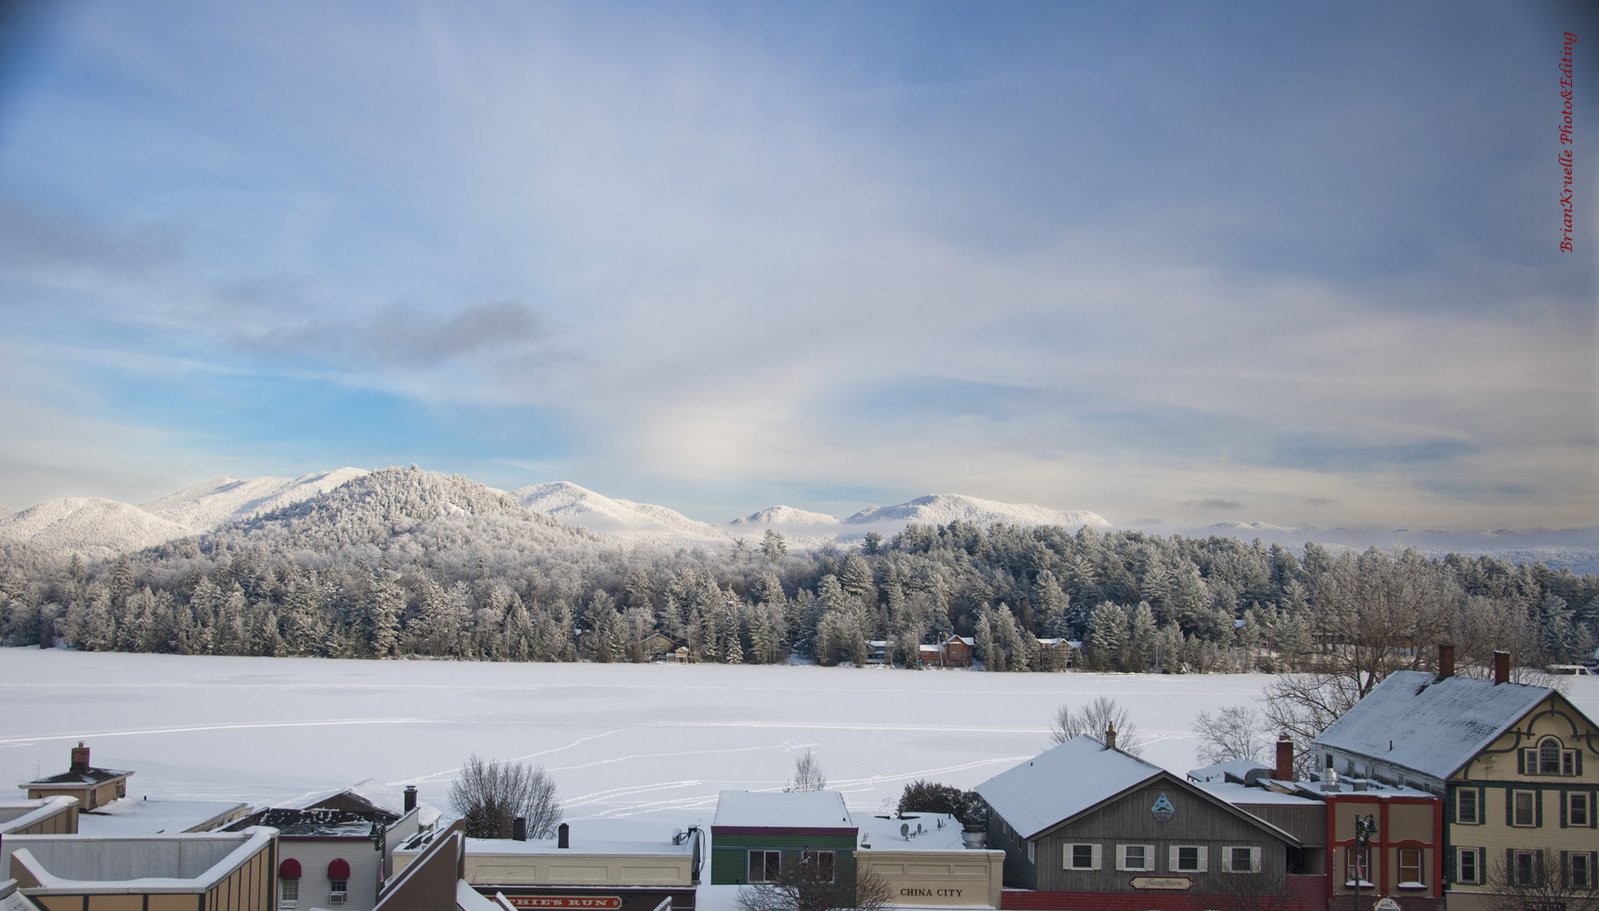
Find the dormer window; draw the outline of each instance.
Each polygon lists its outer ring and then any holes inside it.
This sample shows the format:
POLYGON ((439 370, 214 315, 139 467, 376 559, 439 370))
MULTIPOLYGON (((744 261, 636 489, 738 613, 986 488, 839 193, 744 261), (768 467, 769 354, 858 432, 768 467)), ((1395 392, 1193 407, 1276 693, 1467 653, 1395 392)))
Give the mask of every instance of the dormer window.
POLYGON ((1565 748, 1561 740, 1553 736, 1546 736, 1534 747, 1520 750, 1521 770, 1523 774, 1549 776, 1575 776, 1581 774, 1581 762, 1579 751, 1565 748))

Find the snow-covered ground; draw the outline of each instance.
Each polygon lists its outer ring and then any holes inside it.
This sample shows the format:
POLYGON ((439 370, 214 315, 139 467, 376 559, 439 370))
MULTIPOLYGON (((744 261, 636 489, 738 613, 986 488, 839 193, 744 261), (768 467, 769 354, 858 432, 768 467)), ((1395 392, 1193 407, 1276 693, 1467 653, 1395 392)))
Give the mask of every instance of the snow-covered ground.
MULTIPOLYGON (((259 805, 372 778, 396 787, 415 782, 424 801, 444 808, 449 781, 468 754, 540 763, 555 776, 568 819, 613 818, 709 825, 720 789, 778 789, 792 773, 795 757, 810 748, 853 810, 876 810, 896 800, 905 783, 920 777, 968 788, 1049 745, 1048 728, 1058 705, 1105 695, 1128 707, 1139 729, 1151 738, 1144 757, 1179 774, 1196 765, 1191 722, 1198 711, 1253 701, 1268 678, 1258 675, 1152 676, 699 665, 502 664, 451 662, 188 657, 0 648, 0 785, 66 770, 70 745, 85 740, 97 766, 135 771, 128 793, 133 797, 237 800, 259 805)), ((1599 717, 1599 678, 1572 678, 1568 695, 1592 717, 1599 717)))

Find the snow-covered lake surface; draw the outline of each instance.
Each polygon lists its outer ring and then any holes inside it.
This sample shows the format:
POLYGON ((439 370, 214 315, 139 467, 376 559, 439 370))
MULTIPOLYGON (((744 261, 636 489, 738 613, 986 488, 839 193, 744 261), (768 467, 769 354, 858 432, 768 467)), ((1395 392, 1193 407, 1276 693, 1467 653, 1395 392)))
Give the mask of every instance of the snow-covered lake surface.
MULTIPOLYGON (((795 757, 811 749, 852 810, 877 810, 896 801, 905 783, 923 777, 966 789, 1049 746, 1048 728, 1058 706, 1107 696, 1126 706, 1149 741, 1144 757, 1179 774, 1196 765, 1192 720, 1199 711, 1253 701, 1269 678, 1262 675, 1152 676, 1081 674, 1023 674, 772 666, 542 664, 197 657, 0 648, 0 786, 66 770, 71 745, 86 740, 96 766, 135 771, 128 794, 156 799, 228 799, 263 805, 372 778, 395 787, 416 783, 422 799, 443 809, 455 770, 469 754, 542 764, 555 778, 568 820, 626 818, 681 826, 710 823, 720 789, 776 789, 792 774, 795 757)), ((1574 678, 1567 693, 1590 717, 1599 717, 1599 678, 1574 678)))

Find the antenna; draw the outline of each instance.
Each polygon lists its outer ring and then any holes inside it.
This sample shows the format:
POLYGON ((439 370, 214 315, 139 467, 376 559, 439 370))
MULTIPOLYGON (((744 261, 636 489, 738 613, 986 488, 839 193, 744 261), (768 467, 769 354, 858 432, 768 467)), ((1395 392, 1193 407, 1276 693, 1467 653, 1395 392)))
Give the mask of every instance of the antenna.
POLYGON ((908 840, 910 837, 909 823, 902 823, 899 829, 901 836, 908 840))

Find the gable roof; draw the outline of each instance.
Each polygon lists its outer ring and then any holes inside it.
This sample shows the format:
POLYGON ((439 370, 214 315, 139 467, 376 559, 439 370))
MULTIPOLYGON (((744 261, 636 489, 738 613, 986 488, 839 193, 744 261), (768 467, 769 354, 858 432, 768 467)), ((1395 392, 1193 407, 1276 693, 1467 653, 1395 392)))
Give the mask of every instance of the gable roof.
POLYGON ((1440 680, 1430 672, 1398 671, 1391 674, 1313 741, 1313 745, 1361 756, 1442 779, 1452 775, 1556 691, 1543 687, 1453 676, 1440 680))
POLYGON ((1301 843, 1290 833, 1153 764, 1126 753, 1106 747, 1100 740, 1081 734, 977 786, 976 791, 1024 840, 1031 840, 1143 784, 1160 779, 1298 848, 1301 843))
POLYGON ((1161 768, 1129 754, 1109 748, 1093 737, 1081 735, 1059 745, 978 785, 976 791, 1022 838, 1029 839, 1109 798, 1162 774, 1161 768))

